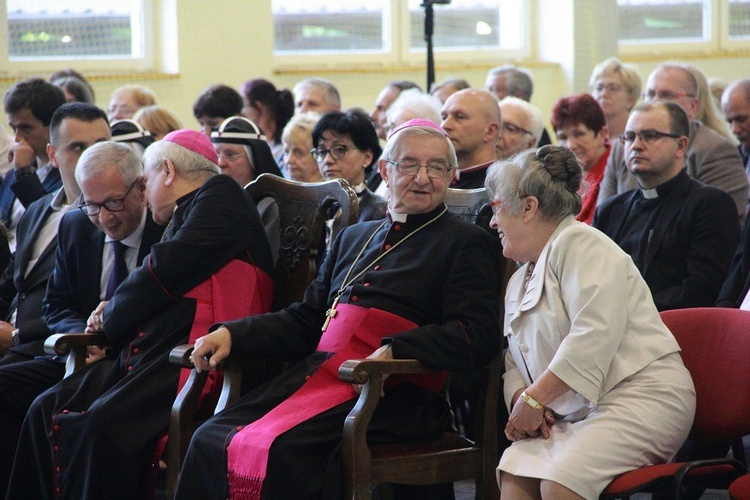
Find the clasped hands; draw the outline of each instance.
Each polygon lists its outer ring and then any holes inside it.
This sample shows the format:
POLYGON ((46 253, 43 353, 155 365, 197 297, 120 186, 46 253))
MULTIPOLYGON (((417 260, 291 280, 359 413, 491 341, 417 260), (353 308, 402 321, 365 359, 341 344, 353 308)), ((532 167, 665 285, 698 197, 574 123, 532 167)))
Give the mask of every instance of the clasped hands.
POLYGON ((528 404, 519 396, 515 401, 507 424, 505 430, 506 437, 511 441, 517 441, 528 438, 544 437, 544 439, 549 438, 550 434, 550 429, 556 420, 553 411, 546 407, 535 409, 528 404))

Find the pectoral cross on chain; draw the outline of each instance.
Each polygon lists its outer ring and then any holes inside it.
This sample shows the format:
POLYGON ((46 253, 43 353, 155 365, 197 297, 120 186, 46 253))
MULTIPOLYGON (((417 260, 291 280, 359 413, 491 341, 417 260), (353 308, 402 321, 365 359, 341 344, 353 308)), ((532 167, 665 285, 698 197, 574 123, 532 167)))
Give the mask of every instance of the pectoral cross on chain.
POLYGON ((339 313, 336 309, 337 305, 338 305, 340 296, 337 296, 334 300, 330 308, 326 312, 326 318, 321 330, 321 331, 325 332, 326 331, 331 319, 335 317, 339 313))

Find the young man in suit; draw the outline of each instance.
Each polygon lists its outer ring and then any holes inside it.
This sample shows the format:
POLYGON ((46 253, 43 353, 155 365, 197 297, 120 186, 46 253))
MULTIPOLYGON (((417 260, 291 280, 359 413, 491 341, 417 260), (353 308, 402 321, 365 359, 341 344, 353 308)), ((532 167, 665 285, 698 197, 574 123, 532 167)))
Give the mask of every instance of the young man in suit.
POLYGON ((82 152, 95 143, 109 140, 111 136, 106 114, 94 105, 83 103, 70 103, 62 106, 56 111, 50 123, 50 143, 46 148, 54 170, 62 178, 63 186, 32 204, 20 222, 17 233, 18 245, 14 256, 0 279, 0 317, 6 320, 0 322, 0 353, 4 354, 0 365, 30 358, 43 354, 42 343, 51 333, 42 316, 42 304, 49 277, 55 265, 56 236, 59 222, 64 213, 74 209, 81 192, 75 178, 75 166, 82 152))
POLYGON ((632 257, 653 294, 654 302, 659 310, 712 306, 726 277, 732 255, 739 241, 739 223, 733 199, 725 192, 703 184, 689 177, 685 168, 690 126, 687 115, 679 105, 668 101, 654 101, 637 106, 631 114, 622 138, 625 159, 629 170, 636 178, 640 187, 609 199, 598 208, 591 224, 605 233, 632 257))
POLYGON ((15 230, 24 212, 29 205, 46 194, 57 190, 61 185, 60 172, 51 164, 46 145, 50 142, 50 122, 56 109, 67 102, 61 89, 41 79, 35 78, 17 83, 6 92, 4 99, 4 110, 14 134, 14 143, 10 149, 13 167, 5 176, 0 189, 0 220, 11 230, 10 251, 15 251, 15 230))
MULTIPOLYGON (((127 146, 110 141, 94 144, 81 159, 76 169, 76 177, 82 193, 78 206, 81 210, 73 210, 63 216, 59 226, 56 251, 52 251, 55 263, 44 300, 44 319, 52 333, 84 332, 90 314, 102 300, 108 300, 121 281, 141 263, 153 244, 160 240, 164 227, 154 223, 146 208, 144 176, 137 153, 127 146)), ((27 410, 34 398, 62 379, 65 371, 65 360, 54 356, 43 356, 43 339, 26 344, 19 354, 29 356, 27 360, 0 366, 0 425, 4 430, 0 439, 0 492, 6 488, 21 425, 27 410)))

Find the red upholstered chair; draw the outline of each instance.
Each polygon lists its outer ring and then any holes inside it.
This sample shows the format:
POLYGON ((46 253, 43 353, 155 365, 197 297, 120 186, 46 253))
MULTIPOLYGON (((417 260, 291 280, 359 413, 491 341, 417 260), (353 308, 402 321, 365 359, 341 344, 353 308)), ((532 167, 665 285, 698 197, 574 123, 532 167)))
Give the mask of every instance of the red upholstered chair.
POLYGON ((729 497, 733 500, 750 500, 750 474, 747 474, 732 482, 728 490, 729 497))
MULTIPOLYGON (((689 435, 690 439, 705 443, 733 441, 734 456, 743 457, 741 437, 750 433, 750 312, 736 309, 714 308, 694 308, 661 312, 662 319, 675 336, 682 350, 682 358, 692 377, 696 388, 697 402, 695 419, 689 435)), ((679 498, 684 487, 693 487, 726 489, 733 480, 747 472, 747 463, 728 458, 690 462, 651 465, 624 474, 614 479, 601 495, 601 499, 625 498, 637 492, 668 493, 670 498, 679 498)))

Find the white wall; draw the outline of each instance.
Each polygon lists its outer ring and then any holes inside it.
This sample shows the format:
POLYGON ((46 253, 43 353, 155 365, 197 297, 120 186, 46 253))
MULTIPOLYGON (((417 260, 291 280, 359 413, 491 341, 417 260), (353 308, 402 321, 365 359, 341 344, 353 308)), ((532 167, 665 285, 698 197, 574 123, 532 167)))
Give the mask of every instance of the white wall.
MULTIPOLYGON (((126 83, 141 83, 155 90, 159 102, 175 112, 188 128, 198 127, 192 115, 192 103, 201 91, 210 84, 221 82, 238 88, 247 79, 261 77, 268 78, 281 88, 290 88, 300 79, 314 75, 330 79, 338 85, 345 106, 358 106, 370 109, 379 90, 391 79, 410 79, 424 86, 426 71, 422 68, 403 68, 370 70, 325 69, 317 72, 286 69, 282 72, 274 72, 272 16, 269 0, 224 0, 220 2, 207 2, 199 0, 153 0, 159 12, 157 22, 164 26, 177 26, 176 35, 166 30, 157 57, 165 68, 179 67, 178 74, 151 73, 144 75, 129 74, 119 75, 90 74, 99 106, 106 108, 109 95, 114 88, 126 83)), ((532 102, 541 108, 547 119, 556 99, 570 93, 586 91, 589 74, 594 64, 615 53, 616 0, 532 0, 535 21, 533 29, 534 60, 521 62, 533 71, 536 83, 532 102)), ((747 53, 741 57, 721 55, 688 60, 704 69, 707 75, 731 80, 749 76, 750 60, 747 53)), ((482 87, 487 70, 496 65, 512 61, 494 61, 490 63, 444 66, 436 53, 436 81, 452 75, 466 78, 473 86, 482 87)), ((637 64, 644 79, 662 59, 628 59, 637 64)), ((17 80, 31 75, 4 75, 0 67, 0 92, 4 92, 17 80)), ((8 121, 0 109, 0 123, 8 121)))

